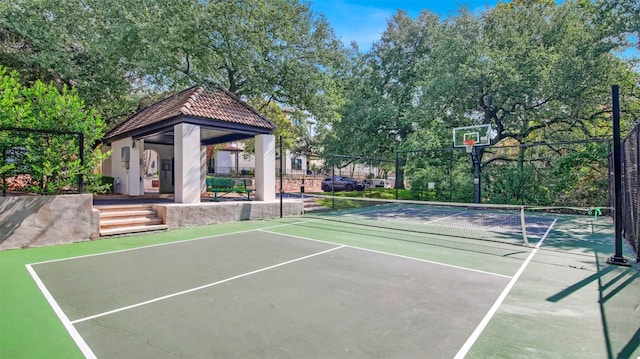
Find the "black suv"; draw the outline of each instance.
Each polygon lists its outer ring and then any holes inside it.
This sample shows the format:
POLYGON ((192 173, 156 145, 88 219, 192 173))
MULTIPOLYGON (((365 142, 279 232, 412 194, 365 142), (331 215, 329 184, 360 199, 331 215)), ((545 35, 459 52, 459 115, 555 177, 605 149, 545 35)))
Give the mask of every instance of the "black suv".
POLYGON ((357 190, 360 191, 364 190, 364 185, 358 181, 345 177, 339 176, 335 176, 333 181, 331 177, 324 178, 322 182, 321 189, 325 192, 329 192, 333 190, 338 191, 342 190, 349 191, 357 190))

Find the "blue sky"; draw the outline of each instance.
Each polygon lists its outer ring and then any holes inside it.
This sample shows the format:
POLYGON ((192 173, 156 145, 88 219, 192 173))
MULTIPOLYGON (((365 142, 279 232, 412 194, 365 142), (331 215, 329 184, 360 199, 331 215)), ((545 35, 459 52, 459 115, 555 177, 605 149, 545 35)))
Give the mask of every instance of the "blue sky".
MULTIPOLYGON (((378 40, 386 27, 387 21, 398 9, 405 10, 411 17, 416 18, 422 10, 426 9, 439 15, 443 18, 456 14, 459 6, 464 6, 473 13, 479 13, 497 4, 499 0, 370 0, 311 0, 311 7, 313 11, 324 14, 336 35, 347 46, 353 41, 357 42, 361 51, 368 51, 373 43, 378 40)), ((640 51, 632 48, 619 55, 624 58, 629 58, 633 56, 640 56, 640 51)), ((501 0, 506 3, 511 0, 501 0)))
POLYGON ((450 15, 455 15, 460 4, 473 12, 480 12, 497 4, 499 0, 460 0, 456 1, 440 0, 310 0, 312 10, 324 14, 337 35, 347 46, 353 41, 357 42, 361 50, 367 51, 373 42, 379 39, 386 26, 387 20, 399 9, 405 10, 411 17, 417 17, 423 8, 438 14, 444 18, 450 15))

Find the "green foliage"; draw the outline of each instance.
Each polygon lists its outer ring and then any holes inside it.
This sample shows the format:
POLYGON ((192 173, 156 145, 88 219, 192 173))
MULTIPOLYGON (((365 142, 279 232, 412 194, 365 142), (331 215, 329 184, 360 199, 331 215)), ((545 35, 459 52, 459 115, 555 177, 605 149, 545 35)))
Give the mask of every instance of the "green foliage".
POLYGON ((107 193, 114 193, 114 178, 109 176, 101 176, 101 185, 105 187, 104 190, 107 193))
MULTIPOLYGON (((355 191, 349 192, 343 191, 334 193, 336 198, 326 198, 316 199, 315 201, 321 205, 328 208, 337 210, 348 209, 353 209, 367 207, 375 204, 375 202, 357 200, 358 197, 364 198, 390 200, 396 199, 396 189, 391 189, 378 188, 374 189, 369 189, 362 191, 355 191), (350 197, 343 199, 339 197, 350 197)), ((407 200, 416 200, 408 190, 398 190, 398 199, 407 200)))
POLYGON ((26 83, 42 80, 47 83, 51 81, 61 90, 64 85, 75 88, 88 105, 97 109, 103 117, 116 120, 116 116, 134 111, 138 99, 171 90, 177 90, 206 81, 218 83, 245 99, 261 98, 308 112, 315 118, 333 118, 339 104, 337 72, 346 59, 346 53, 324 18, 315 15, 305 3, 288 0, 207 1, 193 0, 159 1, 152 0, 72 1, 42 0, 17 0, 10 2, 0 2, 0 62, 24 74, 26 83))
MULTIPOLYGON (((371 53, 360 56, 353 65, 352 74, 345 83, 347 101, 341 112, 341 116, 331 124, 331 131, 322 137, 322 148, 326 160, 331 161, 330 155, 339 154, 386 160, 392 160, 416 127, 423 119, 421 110, 417 105, 416 99, 420 91, 418 71, 420 64, 428 58, 430 40, 438 25, 438 19, 435 15, 424 13, 415 22, 404 12, 400 11, 390 20, 381 40, 374 44, 371 53)), ((388 166, 383 162, 373 163, 381 167, 388 166)), ((346 163, 336 163, 340 168, 346 163)), ((401 173, 399 182, 403 183, 401 173)))
POLYGON ((520 148, 517 157, 510 159, 503 159, 493 161, 483 169, 484 191, 488 203, 537 205, 546 206, 574 206, 581 207, 606 206, 608 202, 608 173, 607 156, 608 152, 606 143, 587 143, 583 144, 544 146, 535 146, 527 148, 520 148))
POLYGON ((540 169, 532 165, 520 166, 516 163, 502 163, 504 164, 490 166, 485 168, 483 178, 484 180, 485 196, 487 203, 530 205, 560 205, 553 196, 554 192, 551 187, 554 183, 542 179, 548 177, 541 173, 540 169))
MULTIPOLYGON (((301 153, 300 148, 298 145, 300 139, 304 138, 305 132, 305 127, 296 115, 300 115, 294 112, 285 112, 276 104, 272 102, 265 103, 264 101, 255 100, 248 102, 263 115, 273 122, 277 127, 273 134, 278 141, 282 137, 283 145, 283 150, 288 150, 294 153, 301 153)), ((245 140, 244 155, 248 156, 255 153, 255 144, 254 140, 245 140)), ((279 142, 277 145, 279 151, 279 142)))
POLYGON ((61 92, 52 84, 47 85, 37 80, 32 86, 21 86, 17 72, 8 73, 5 68, 0 67, 0 127, 25 129, 34 131, 0 131, 0 148, 3 164, 0 170, 2 178, 23 173, 30 175, 31 181, 24 187, 26 191, 43 194, 54 194, 69 190, 77 190, 78 176, 82 175, 86 181, 88 191, 102 189, 99 176, 92 172, 108 155, 90 147, 102 138, 105 127, 104 121, 92 111, 87 110, 75 90, 68 91, 65 86, 61 92), (84 150, 85 160, 82 164, 79 154, 79 139, 76 133, 84 133, 84 150), (67 133, 44 133, 35 131, 61 131, 67 133))
MULTIPOLYGON (((630 44, 622 40, 637 29, 637 5, 627 1, 565 2, 560 4, 546 0, 517 0, 499 5, 478 15, 461 8, 457 15, 441 20, 425 11, 415 21, 400 11, 389 20, 387 30, 369 53, 358 56, 350 76, 345 83, 346 103, 340 117, 332 123, 330 132, 323 137, 324 153, 391 159, 407 150, 423 151, 407 157, 400 155, 399 180, 421 192, 429 181, 436 183, 436 200, 468 201, 473 192, 470 161, 459 163, 432 156, 434 150, 451 147, 451 128, 490 123, 496 132, 491 144, 575 141, 610 138, 611 84, 620 84, 623 129, 629 128, 640 115, 640 77, 633 60, 625 61, 613 53, 630 44), (606 7, 624 18, 624 24, 614 24, 615 15, 603 13, 606 7)), ((477 148, 484 173, 483 201, 510 203, 602 203, 602 186, 607 176, 600 165, 592 169, 569 167, 553 170, 560 162, 549 162, 549 158, 496 159, 494 155, 477 148), (582 182, 586 177, 593 186, 587 186, 582 182)))
POLYGON ((556 183, 557 191, 560 195, 557 201, 562 204, 576 204, 580 206, 605 206, 609 203, 608 198, 608 162, 607 164, 608 150, 604 144, 589 144, 580 151, 574 152, 560 159, 557 165, 552 172, 552 176, 557 179, 556 183))

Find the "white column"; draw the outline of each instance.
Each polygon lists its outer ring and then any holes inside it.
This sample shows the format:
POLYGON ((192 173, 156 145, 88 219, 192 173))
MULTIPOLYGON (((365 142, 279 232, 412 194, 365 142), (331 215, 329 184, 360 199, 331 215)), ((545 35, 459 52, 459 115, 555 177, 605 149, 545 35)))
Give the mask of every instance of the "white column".
POLYGON ((272 135, 259 135, 255 137, 255 171, 256 193, 256 200, 261 201, 271 201, 275 200, 276 187, 275 158, 275 137, 272 135))
POLYGON ((174 126, 174 148, 175 170, 175 202, 182 203, 200 203, 201 173, 200 167, 201 165, 200 136, 200 126, 182 123, 174 126))
POLYGON ((143 189, 141 189, 141 174, 140 153, 137 142, 134 142, 131 137, 112 142, 111 170, 113 178, 119 180, 118 192, 124 194, 135 196, 144 194, 143 189), (129 161, 125 162, 123 156, 126 151, 129 161))
POLYGON ((145 192, 144 189, 144 175, 145 175, 143 166, 144 158, 144 139, 139 140, 135 141, 136 146, 135 148, 138 155, 138 162, 137 160, 138 168, 138 177, 139 181, 138 184, 139 194, 143 196, 145 192))
POLYGON ((112 152, 110 159, 111 163, 111 175, 114 179, 114 189, 117 193, 121 193, 125 194, 128 193, 128 187, 126 178, 127 178, 129 170, 125 165, 125 164, 122 160, 122 148, 126 147, 130 147, 131 143, 129 138, 113 141, 111 148, 112 152))
POLYGON ((126 176, 127 190, 126 194, 133 196, 141 195, 144 193, 140 191, 141 187, 141 174, 140 153, 137 141, 131 140, 130 156, 130 160, 128 172, 126 176))
POLYGON ((206 184, 207 166, 206 149, 208 148, 205 146, 200 146, 200 192, 202 193, 206 191, 206 184))

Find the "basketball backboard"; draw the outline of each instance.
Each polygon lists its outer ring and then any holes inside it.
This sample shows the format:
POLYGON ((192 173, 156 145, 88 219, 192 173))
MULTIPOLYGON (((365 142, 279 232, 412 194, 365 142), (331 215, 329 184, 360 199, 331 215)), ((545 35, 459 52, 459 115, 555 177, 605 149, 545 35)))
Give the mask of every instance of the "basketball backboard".
POLYGON ((467 144, 472 140, 474 146, 487 146, 491 144, 491 140, 495 135, 491 127, 488 123, 487 125, 481 125, 453 128, 453 147, 465 147, 465 140, 467 144))

